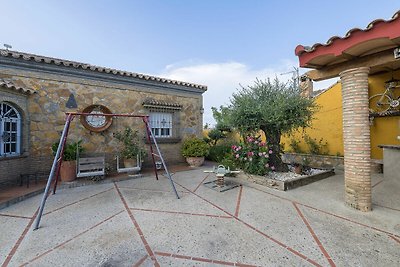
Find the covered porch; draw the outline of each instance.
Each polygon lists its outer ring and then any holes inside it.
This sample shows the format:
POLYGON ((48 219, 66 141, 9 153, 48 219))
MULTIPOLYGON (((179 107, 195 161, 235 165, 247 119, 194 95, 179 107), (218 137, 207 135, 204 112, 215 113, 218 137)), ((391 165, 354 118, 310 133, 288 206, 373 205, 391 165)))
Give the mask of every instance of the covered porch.
MULTIPOLYGON (((343 124, 344 162, 345 198, 345 204, 362 211, 371 211, 373 202, 372 198, 371 161, 371 147, 370 130, 371 120, 376 117, 389 116, 400 116, 400 111, 396 105, 383 112, 371 111, 369 89, 369 76, 381 73, 394 73, 400 69, 400 11, 397 11, 390 20, 374 20, 364 29, 355 28, 348 31, 344 37, 331 37, 325 44, 317 43, 310 47, 299 45, 295 48, 295 52, 299 59, 300 67, 314 69, 307 72, 305 76, 314 81, 319 81, 339 76, 342 84, 343 124)), ((400 87, 400 82, 393 76, 389 86, 400 87)), ((385 177, 385 179, 400 179, 400 175, 394 173, 394 177, 385 177)), ((392 144, 398 144, 399 139, 395 136, 392 144)), ((382 93, 388 85, 382 84, 382 93)))

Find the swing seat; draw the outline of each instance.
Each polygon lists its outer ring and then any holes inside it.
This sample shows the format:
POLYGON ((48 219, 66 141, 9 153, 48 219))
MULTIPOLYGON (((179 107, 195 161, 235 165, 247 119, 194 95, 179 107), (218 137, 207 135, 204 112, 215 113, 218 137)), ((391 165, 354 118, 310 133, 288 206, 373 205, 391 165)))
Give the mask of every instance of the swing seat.
POLYGON ((127 167, 121 168, 120 165, 119 160, 119 156, 116 157, 117 165, 117 172, 120 173, 136 173, 140 172, 141 168, 141 159, 139 154, 137 157, 137 166, 131 167, 127 167))
POLYGON ((105 158, 103 157, 90 157, 86 158, 78 158, 77 167, 77 177, 101 176, 105 176, 105 158))

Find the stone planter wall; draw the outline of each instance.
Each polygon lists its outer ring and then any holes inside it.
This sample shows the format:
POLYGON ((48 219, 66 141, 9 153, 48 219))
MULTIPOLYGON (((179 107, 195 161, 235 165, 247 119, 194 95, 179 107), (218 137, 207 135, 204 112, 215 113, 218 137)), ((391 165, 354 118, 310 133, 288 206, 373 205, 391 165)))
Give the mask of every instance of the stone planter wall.
MULTIPOLYGON (((304 154, 290 153, 286 153, 282 156, 282 160, 286 163, 297 163, 315 168, 328 169, 334 168, 335 169, 344 170, 344 157, 332 156, 324 155, 304 154)), ((374 173, 382 173, 382 162, 375 160, 371 160, 371 171, 374 173)))
POLYGON ((284 153, 286 154, 282 155, 282 160, 286 163, 297 163, 315 168, 328 169, 332 168, 339 169, 343 169, 344 167, 344 158, 342 157, 322 155, 306 154, 288 153, 284 153))

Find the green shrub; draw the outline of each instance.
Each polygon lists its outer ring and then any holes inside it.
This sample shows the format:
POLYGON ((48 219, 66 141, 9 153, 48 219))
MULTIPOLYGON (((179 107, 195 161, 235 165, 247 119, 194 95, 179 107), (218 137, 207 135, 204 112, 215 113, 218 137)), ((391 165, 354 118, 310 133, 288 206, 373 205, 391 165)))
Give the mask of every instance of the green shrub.
POLYGON ((139 154, 143 158, 146 154, 140 143, 140 139, 138 130, 134 130, 128 127, 127 127, 123 130, 125 131, 115 133, 114 136, 120 143, 121 147, 121 151, 120 152, 121 156, 127 159, 135 159, 139 154))
POLYGON ((209 147, 206 142, 202 139, 194 137, 190 138, 188 138, 183 141, 183 144, 181 152, 184 157, 203 157, 208 155, 209 153, 209 147))
POLYGON ((236 162, 234 160, 231 156, 229 156, 223 159, 219 162, 218 163, 222 165, 226 168, 230 167, 230 170, 236 170, 237 168, 236 162))
POLYGON ((306 143, 307 143, 309 150, 309 151, 311 154, 322 155, 327 155, 328 153, 328 145, 327 141, 324 141, 322 137, 319 141, 307 135, 305 135, 304 138, 306 143))
POLYGON ((295 139, 291 139, 289 145, 291 151, 295 153, 303 153, 302 149, 300 147, 300 141, 295 139))
POLYGON ((247 173, 259 175, 263 175, 267 174, 271 170, 275 170, 275 166, 269 166, 270 155, 274 152, 267 147, 266 143, 262 141, 260 137, 247 136, 244 142, 242 142, 238 145, 232 145, 232 156, 236 165, 247 173))
POLYGON ((231 149, 230 146, 222 145, 216 145, 211 147, 210 148, 209 153, 207 157, 207 159, 215 162, 220 162, 225 158, 227 154, 229 154, 231 149))
MULTIPOLYGON (((79 153, 82 153, 84 150, 82 146, 81 147, 82 140, 77 141, 72 143, 66 143, 64 150, 63 157, 63 161, 71 161, 76 160, 77 156, 77 151, 79 148, 79 153)), ((59 144, 59 142, 55 142, 57 143, 52 144, 52 151, 53 155, 55 155, 57 151, 59 144)))

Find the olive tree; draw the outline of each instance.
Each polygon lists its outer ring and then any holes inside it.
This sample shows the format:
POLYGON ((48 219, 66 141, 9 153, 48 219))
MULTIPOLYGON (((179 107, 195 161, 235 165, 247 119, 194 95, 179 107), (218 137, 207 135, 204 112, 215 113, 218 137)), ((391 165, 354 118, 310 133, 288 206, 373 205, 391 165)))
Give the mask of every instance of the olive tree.
POLYGON ((305 98, 300 96, 300 89, 294 81, 286 83, 281 82, 276 78, 272 81, 268 79, 264 81, 257 79, 254 84, 246 87, 241 86, 240 90, 232 95, 229 106, 224 108, 225 119, 233 127, 237 129, 242 133, 251 132, 262 130, 265 134, 268 146, 272 151, 270 158, 270 164, 274 166, 277 171, 287 171, 287 167, 282 161, 280 156, 281 152, 280 143, 282 134, 288 133, 300 127, 307 127, 310 123, 316 107, 312 99, 305 98))

